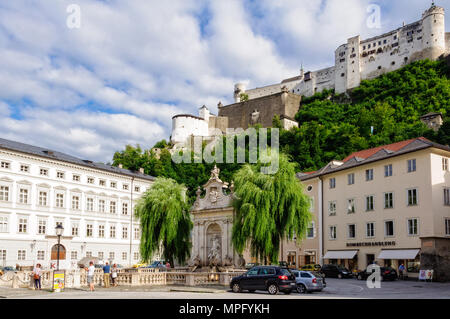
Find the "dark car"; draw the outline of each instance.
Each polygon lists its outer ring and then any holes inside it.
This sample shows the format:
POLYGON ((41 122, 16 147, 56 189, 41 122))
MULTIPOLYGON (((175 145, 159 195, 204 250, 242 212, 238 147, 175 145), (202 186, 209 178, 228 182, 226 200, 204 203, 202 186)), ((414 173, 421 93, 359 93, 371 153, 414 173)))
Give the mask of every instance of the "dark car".
POLYGON ((230 283, 230 288, 236 293, 246 290, 252 293, 258 290, 267 291, 272 295, 274 295, 281 291, 286 294, 290 294, 294 288, 296 290, 296 283, 295 276, 287 269, 277 266, 259 266, 251 269, 244 274, 233 278, 230 283))
MULTIPOLYGON (((393 281, 398 279, 398 276, 396 270, 390 267, 380 267, 381 279, 382 281, 389 280, 393 281)), ((372 273, 372 271, 368 271, 366 268, 366 270, 359 272, 356 276, 358 280, 366 280, 372 273)))
POLYGON ((323 273, 325 277, 332 278, 340 278, 338 279, 347 278, 352 278, 353 276, 352 272, 346 268, 342 266, 331 264, 326 264, 328 265, 323 265, 321 271, 323 273))

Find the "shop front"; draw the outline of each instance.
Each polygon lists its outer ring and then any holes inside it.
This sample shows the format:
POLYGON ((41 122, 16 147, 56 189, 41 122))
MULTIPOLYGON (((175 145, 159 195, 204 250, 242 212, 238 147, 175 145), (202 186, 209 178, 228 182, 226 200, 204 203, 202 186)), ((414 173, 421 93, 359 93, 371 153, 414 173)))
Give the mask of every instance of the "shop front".
POLYGON ((377 258, 380 262, 381 260, 380 266, 391 267, 397 270, 398 273, 399 266, 403 264, 405 268, 404 275, 410 277, 414 278, 418 277, 419 272, 420 268, 420 249, 382 249, 377 258))
POLYGON ((327 251, 327 252, 324 256, 325 264, 332 264, 341 265, 347 268, 351 271, 355 270, 357 268, 358 264, 358 250, 343 250, 341 251, 327 251))

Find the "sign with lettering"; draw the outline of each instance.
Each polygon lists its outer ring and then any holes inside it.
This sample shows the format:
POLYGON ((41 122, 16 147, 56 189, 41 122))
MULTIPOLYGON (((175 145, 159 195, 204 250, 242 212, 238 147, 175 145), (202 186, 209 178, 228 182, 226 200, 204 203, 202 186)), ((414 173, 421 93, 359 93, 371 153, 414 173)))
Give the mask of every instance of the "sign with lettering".
POLYGON ((382 242, 367 242, 351 243, 347 243, 346 246, 349 247, 358 247, 377 246, 395 246, 397 242, 393 241, 384 241, 382 242))
POLYGON ((53 273, 53 291, 58 292, 60 292, 64 290, 65 284, 65 271, 63 270, 55 270, 53 273))

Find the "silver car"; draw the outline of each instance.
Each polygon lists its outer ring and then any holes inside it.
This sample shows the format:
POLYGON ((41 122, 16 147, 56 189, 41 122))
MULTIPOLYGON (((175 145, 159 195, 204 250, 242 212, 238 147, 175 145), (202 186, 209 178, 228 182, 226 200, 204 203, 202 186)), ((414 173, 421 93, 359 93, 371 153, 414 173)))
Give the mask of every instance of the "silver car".
POLYGON ((316 276, 312 273, 308 271, 306 271, 292 270, 291 272, 295 275, 297 290, 298 294, 299 293, 318 292, 322 291, 325 287, 323 280, 321 277, 316 276))

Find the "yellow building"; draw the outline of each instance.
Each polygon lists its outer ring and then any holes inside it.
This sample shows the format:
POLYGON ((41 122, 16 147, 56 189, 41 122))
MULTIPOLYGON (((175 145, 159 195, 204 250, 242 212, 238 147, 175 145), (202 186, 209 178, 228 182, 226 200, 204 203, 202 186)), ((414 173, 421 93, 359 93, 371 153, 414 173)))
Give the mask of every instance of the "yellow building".
POLYGON ((317 236, 303 242, 302 247, 297 247, 292 243, 284 243, 283 256, 288 261, 288 255, 295 251, 298 265, 313 261, 306 258, 308 251, 318 251, 316 262, 341 264, 353 269, 365 269, 367 265, 375 262, 382 266, 387 265, 397 268, 400 264, 404 264, 410 277, 416 277, 419 269, 434 269, 436 277, 449 279, 450 274, 450 147, 437 144, 423 138, 417 138, 354 153, 341 161, 334 161, 318 171, 311 173, 298 175, 312 199, 315 222, 312 234, 317 236), (433 260, 441 260, 438 265, 433 260))

